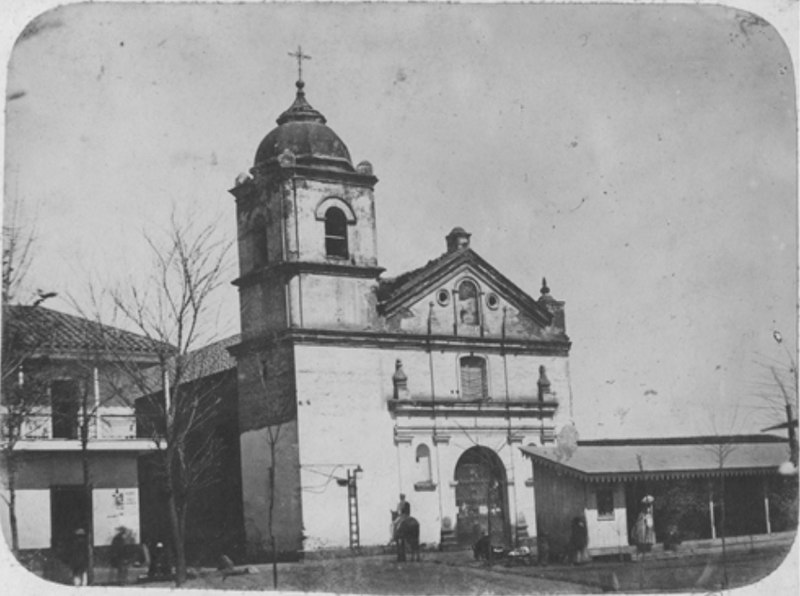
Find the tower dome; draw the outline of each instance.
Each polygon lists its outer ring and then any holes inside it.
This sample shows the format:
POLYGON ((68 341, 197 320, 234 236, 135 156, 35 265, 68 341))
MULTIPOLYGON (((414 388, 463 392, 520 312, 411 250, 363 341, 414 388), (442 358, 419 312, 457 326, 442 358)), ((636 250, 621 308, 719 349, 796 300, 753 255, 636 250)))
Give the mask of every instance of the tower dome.
POLYGON ((303 81, 298 79, 296 97, 293 104, 276 119, 278 126, 266 135, 257 149, 254 166, 266 165, 278 161, 282 155, 291 155, 297 165, 313 166, 350 172, 355 172, 347 147, 333 130, 327 126, 325 117, 306 102, 303 81))

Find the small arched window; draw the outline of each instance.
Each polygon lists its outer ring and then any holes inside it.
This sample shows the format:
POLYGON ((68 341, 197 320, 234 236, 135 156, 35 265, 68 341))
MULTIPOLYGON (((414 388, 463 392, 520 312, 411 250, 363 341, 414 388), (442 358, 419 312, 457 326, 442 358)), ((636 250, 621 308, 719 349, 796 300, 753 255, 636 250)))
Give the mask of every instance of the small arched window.
POLYGON ((461 398, 467 400, 481 400, 488 398, 488 388, 486 362, 483 358, 472 356, 465 356, 460 359, 461 398))
POLYGON ((424 444, 419 444, 416 450, 416 477, 418 483, 432 483, 432 472, 430 450, 428 446, 424 444))
POLYGON ((329 207, 325 213, 325 241, 326 255, 330 257, 347 258, 348 254, 347 224, 347 220, 343 211, 337 207, 329 207))
POLYGON ((460 323, 466 325, 480 325, 480 316, 478 306, 478 290, 476 284, 468 280, 464 280, 458 286, 457 292, 458 302, 458 315, 460 323))

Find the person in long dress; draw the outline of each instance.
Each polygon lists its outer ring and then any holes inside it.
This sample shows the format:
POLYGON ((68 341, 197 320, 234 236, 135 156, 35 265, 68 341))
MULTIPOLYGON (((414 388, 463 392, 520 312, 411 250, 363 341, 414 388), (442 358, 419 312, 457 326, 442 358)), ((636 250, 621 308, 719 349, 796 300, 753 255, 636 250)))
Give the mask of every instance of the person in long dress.
POLYGON ((653 498, 648 496, 642 500, 642 507, 632 530, 632 540, 637 547, 637 551, 641 557, 652 550, 652 546, 656 543, 656 537, 654 528, 653 505, 653 498))

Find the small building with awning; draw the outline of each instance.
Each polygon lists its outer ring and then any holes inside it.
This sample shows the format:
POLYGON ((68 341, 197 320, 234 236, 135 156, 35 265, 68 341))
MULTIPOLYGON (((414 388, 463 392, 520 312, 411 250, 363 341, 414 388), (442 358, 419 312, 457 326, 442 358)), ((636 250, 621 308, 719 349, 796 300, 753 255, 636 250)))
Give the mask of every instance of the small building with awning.
POLYGON ((670 530, 685 541, 726 536, 756 535, 795 529, 797 522, 797 478, 778 475, 778 466, 789 458, 788 444, 784 438, 765 435, 737 435, 701 437, 579 441, 574 449, 525 446, 520 449, 532 463, 532 475, 525 483, 533 487, 538 535, 549 542, 551 551, 567 553, 573 518, 582 516, 586 520, 589 553, 594 556, 606 554, 622 554, 630 551, 630 531, 640 510, 642 498, 653 495, 656 538, 661 543, 670 530))

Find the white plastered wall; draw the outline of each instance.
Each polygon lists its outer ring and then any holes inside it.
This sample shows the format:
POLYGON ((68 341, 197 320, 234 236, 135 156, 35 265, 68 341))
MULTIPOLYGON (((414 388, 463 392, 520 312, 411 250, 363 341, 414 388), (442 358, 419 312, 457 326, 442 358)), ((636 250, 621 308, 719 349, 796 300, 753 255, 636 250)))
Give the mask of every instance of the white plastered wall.
POLYGON ((139 488, 119 488, 117 489, 95 489, 92 494, 94 537, 94 546, 106 546, 110 545, 118 527, 123 526, 132 532, 138 543, 140 535, 139 500, 139 488))
MULTIPOLYGON (((50 548, 51 530, 50 499, 50 490, 16 490, 16 512, 19 543, 20 549, 39 549, 50 548)), ((8 508, 3 500, 2 512, 0 518, 2 525, 3 534, 10 547, 11 540, 8 508)), ((5 489, 2 494, 4 498, 8 497, 5 489)))
POLYGON ((385 544, 389 541, 390 511, 396 506, 399 490, 393 439, 393 424, 387 408, 383 387, 391 383, 388 360, 378 349, 311 346, 296 346, 295 359, 297 373, 298 429, 300 452, 302 508, 307 550, 349 546, 347 488, 337 483, 360 465, 362 472, 357 475, 357 483, 361 545, 385 544))
POLYGON ((624 547, 628 545, 628 536, 624 489, 622 484, 593 484, 586 484, 586 517, 589 548, 595 548, 624 547), (597 507, 597 489, 609 489, 613 490, 614 512, 613 516, 599 517, 597 507))
MULTIPOLYGON (((525 483, 532 478, 531 463, 521 455, 519 446, 540 443, 540 422, 533 418, 511 418, 512 444, 508 443, 509 421, 503 417, 487 418, 437 419, 437 432, 450 438, 434 443, 432 421, 425 417, 397 419, 401 441, 395 442, 395 424, 386 402, 392 399, 392 379, 396 359, 402 359, 411 398, 429 399, 431 387, 429 355, 423 350, 383 350, 376 348, 299 345, 295 352, 303 518, 307 550, 349 546, 347 489, 336 482, 360 465, 363 471, 357 478, 361 545, 385 544, 389 539, 391 511, 396 505, 399 493, 404 492, 412 506, 412 515, 420 521, 422 543, 439 543, 443 516, 456 522, 455 469, 459 458, 469 448, 480 444, 495 451, 505 467, 508 484, 508 517, 513 528, 524 517, 529 537, 537 534, 533 486, 525 483), (420 481, 415 452, 420 444, 428 445, 435 491, 416 490, 413 483, 420 481)), ((544 363, 561 403, 559 410, 566 409, 568 386, 565 358, 530 355, 508 356, 508 394, 516 399, 535 396, 538 367, 544 363)), ((458 373, 456 352, 433 352, 435 393, 457 400, 458 373)), ((501 403, 506 393, 503 360, 497 353, 488 355, 494 401, 501 403)))

